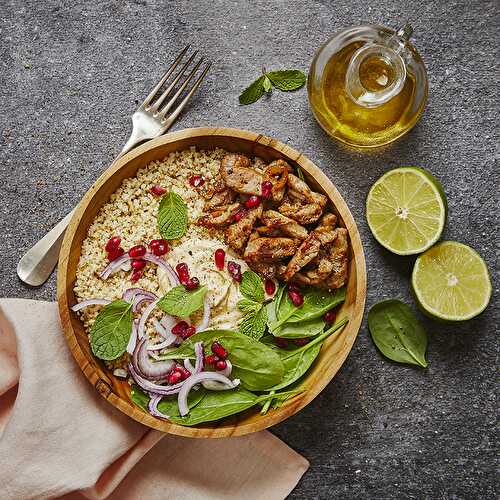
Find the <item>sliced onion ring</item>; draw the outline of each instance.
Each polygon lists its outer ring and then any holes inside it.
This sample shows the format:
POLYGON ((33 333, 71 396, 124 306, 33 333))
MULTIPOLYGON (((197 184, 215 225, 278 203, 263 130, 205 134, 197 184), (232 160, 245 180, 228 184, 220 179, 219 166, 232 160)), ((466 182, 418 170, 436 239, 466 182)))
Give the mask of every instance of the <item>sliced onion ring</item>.
POLYGON ((109 263, 100 274, 100 278, 106 279, 114 273, 120 270, 121 266, 126 262, 130 261, 131 257, 126 252, 125 254, 117 258, 109 263))
POLYGON ((152 312, 155 308, 160 299, 158 298, 149 304, 143 312, 140 318, 138 328, 138 336, 140 340, 145 334, 145 327, 147 320, 152 312))
POLYGON ((134 352, 137 342, 137 336, 138 320, 134 320, 132 324, 132 329, 128 344, 126 349, 128 353, 132 355, 134 352))
MULTIPOLYGON (((226 389, 225 385, 220 383, 221 382, 213 381, 203 381, 202 384, 203 387, 208 390, 212 390, 217 391, 222 390, 226 390, 226 389)), ((232 370, 232 365, 230 361, 226 359, 226 368, 223 370, 217 372, 227 377, 231 374, 232 370)))
POLYGON ((156 395, 161 395, 165 396, 170 395, 177 394, 185 381, 172 385, 162 385, 156 384, 142 377, 136 370, 133 365, 134 364, 129 363, 128 368, 129 372, 134 380, 141 388, 150 393, 156 395))
POLYGON ((149 357, 146 347, 147 338, 144 338, 139 341, 134 351, 132 358, 132 363, 135 370, 139 374, 149 380, 165 378, 175 365, 175 361, 171 360, 159 361, 154 362, 149 357))
POLYGON ((169 417, 158 410, 158 406, 159 402, 164 398, 160 395, 156 395, 151 397, 149 402, 148 405, 148 410, 150 414, 156 417, 164 419, 168 419, 169 417))
POLYGON ((157 351, 168 347, 174 343, 177 339, 176 335, 166 330, 157 319, 154 319, 153 322, 157 331, 164 339, 162 342, 155 344, 150 344, 146 347, 148 351, 157 351))
POLYGON ((172 287, 178 286, 180 283, 178 276, 170 264, 161 258, 156 256, 149 252, 146 253, 142 258, 147 261, 154 263, 160 267, 165 271, 168 276, 170 283, 172 287))
POLYGON ((95 298, 93 299, 89 299, 78 303, 71 307, 72 311, 76 312, 80 310, 89 306, 96 305, 107 305, 111 303, 111 300, 105 299, 95 298))

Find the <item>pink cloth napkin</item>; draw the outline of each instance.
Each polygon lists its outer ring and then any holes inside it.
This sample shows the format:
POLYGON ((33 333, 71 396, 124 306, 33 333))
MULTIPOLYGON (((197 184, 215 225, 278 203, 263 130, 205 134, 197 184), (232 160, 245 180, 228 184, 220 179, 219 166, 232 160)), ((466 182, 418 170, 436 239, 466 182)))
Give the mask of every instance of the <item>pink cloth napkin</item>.
POLYGON ((193 439, 174 436, 151 430, 127 417, 101 398, 86 380, 69 352, 61 329, 56 303, 3 298, 0 302, 0 499, 9 500, 55 498, 126 499, 264 499, 269 500, 286 498, 309 466, 307 461, 270 433, 265 431, 242 437, 223 439, 193 439))

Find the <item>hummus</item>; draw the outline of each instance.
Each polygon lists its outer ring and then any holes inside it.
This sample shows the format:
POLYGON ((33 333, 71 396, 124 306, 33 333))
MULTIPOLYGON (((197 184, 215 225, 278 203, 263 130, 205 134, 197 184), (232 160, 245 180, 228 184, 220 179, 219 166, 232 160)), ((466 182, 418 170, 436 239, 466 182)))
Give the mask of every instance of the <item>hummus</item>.
MULTIPOLYGON (((243 316, 236 303, 242 298, 239 288, 239 284, 232 279, 226 269, 219 271, 215 265, 214 254, 217 249, 222 248, 226 253, 226 263, 231 260, 240 264, 242 273, 249 269, 245 262, 237 258, 227 246, 217 240, 201 239, 191 239, 174 248, 167 254, 166 259, 173 268, 179 263, 183 262, 188 265, 190 276, 198 278, 201 285, 206 285, 208 289, 207 296, 208 302, 211 308, 209 327, 221 329, 236 329, 243 316)), ((161 294, 165 294, 170 288, 170 283, 165 272, 159 266, 158 271, 158 277, 161 294)))

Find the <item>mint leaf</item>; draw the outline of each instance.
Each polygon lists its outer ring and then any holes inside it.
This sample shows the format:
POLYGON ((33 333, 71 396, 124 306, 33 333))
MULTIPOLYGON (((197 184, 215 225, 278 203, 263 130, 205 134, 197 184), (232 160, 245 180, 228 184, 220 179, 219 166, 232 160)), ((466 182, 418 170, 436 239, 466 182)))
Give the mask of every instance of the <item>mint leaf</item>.
POLYGON ((112 360, 118 358, 125 352, 132 330, 132 304, 122 300, 116 300, 102 308, 92 326, 90 333, 90 343, 92 351, 97 358, 105 360, 112 360))
POLYGON ((187 207, 181 196, 171 190, 170 192, 161 198, 157 216, 157 220, 159 231, 163 238, 170 240, 182 237, 186 232, 188 224, 188 220, 187 207))
POLYGON ((237 306, 244 314, 254 313, 258 312, 262 306, 262 304, 246 298, 242 298, 237 304, 237 306))
POLYGON ((185 317, 189 316, 194 312, 202 307, 203 305, 204 298, 208 290, 206 286, 202 286, 189 292, 182 284, 170 290, 157 304, 160 309, 173 316, 180 317, 185 317))
POLYGON ((241 322, 239 326, 239 329, 241 333, 258 341, 264 334, 266 329, 267 317, 267 310, 265 307, 261 307, 259 311, 255 313, 251 313, 246 315, 241 322))
POLYGON ((263 88, 265 92, 270 92, 272 89, 272 84, 269 78, 265 75, 264 78, 263 84, 263 88))
POLYGON ((264 92, 264 86, 265 76, 263 75, 256 80, 249 86, 243 91, 239 97, 239 103, 243 105, 251 104, 255 102, 261 98, 264 92))
POLYGON ((245 298, 252 300, 261 304, 264 300, 264 292, 263 283, 259 275, 252 271, 245 271, 242 276, 242 280, 240 286, 240 291, 245 298))
POLYGON ((275 87, 282 91, 292 91, 296 90, 300 88, 305 85, 306 79, 306 75, 302 72, 298 70, 282 70, 266 73, 266 75, 275 87))

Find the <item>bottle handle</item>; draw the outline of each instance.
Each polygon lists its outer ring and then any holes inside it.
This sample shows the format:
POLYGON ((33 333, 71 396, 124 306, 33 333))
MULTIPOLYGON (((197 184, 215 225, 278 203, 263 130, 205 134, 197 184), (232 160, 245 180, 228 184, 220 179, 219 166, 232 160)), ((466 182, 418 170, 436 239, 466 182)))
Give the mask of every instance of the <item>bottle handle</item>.
POLYGON ((346 74, 345 85, 347 94, 353 101, 361 106, 371 108, 379 106, 383 104, 399 94, 403 87, 406 79, 406 66, 403 57, 407 49, 406 44, 409 40, 413 32, 411 25, 407 24, 392 35, 386 42, 374 43, 368 43, 359 48, 353 55, 350 61, 346 74), (367 59, 372 57, 381 59, 392 69, 394 76, 393 80, 388 86, 377 91, 366 89, 363 85, 360 78, 360 67, 367 59))

